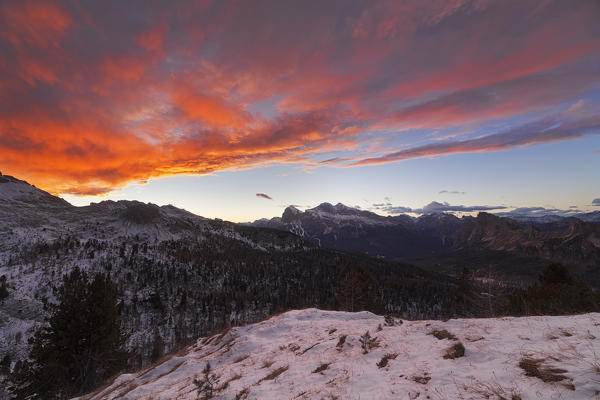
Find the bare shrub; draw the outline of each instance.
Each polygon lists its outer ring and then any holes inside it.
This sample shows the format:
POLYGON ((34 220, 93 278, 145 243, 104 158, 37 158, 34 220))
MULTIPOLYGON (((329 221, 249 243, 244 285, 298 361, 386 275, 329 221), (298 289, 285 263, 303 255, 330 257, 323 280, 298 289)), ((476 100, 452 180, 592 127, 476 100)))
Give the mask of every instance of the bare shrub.
POLYGON ((446 352, 443 357, 445 359, 454 359, 462 357, 465 355, 465 349, 464 345, 460 342, 458 342, 446 350, 446 352))
POLYGON ((247 398, 249 394, 249 388, 245 388, 236 394, 235 400, 242 400, 247 398))
POLYGON ((347 337, 347 335, 341 335, 339 338, 337 345, 336 343, 336 349, 337 347, 338 351, 341 351, 343 347, 347 337))
POLYGON ((393 317, 389 314, 385 316, 385 326, 393 326, 395 325, 395 321, 393 317))
POLYGON ((444 329, 442 330, 437 329, 430 332, 429 335, 433 335, 435 337, 439 340, 447 339, 450 340, 457 340, 456 336, 444 329))

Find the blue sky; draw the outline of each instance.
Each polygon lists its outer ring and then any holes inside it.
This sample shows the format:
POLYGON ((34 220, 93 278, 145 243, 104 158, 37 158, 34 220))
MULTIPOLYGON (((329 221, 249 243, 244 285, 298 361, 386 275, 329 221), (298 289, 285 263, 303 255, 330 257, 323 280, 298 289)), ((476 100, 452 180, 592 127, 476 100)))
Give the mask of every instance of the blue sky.
POLYGON ((470 206, 479 205, 517 207, 536 206, 565 209, 576 204, 580 210, 591 211, 600 208, 591 206, 592 199, 600 197, 600 136, 594 135, 580 140, 542 145, 506 151, 451 155, 403 161, 389 164, 348 168, 323 167, 308 171, 299 166, 277 165, 240 171, 225 171, 203 176, 182 176, 153 179, 143 185, 134 184, 105 197, 62 196, 75 205, 85 205, 91 201, 133 199, 139 199, 161 205, 172 204, 203 216, 241 222, 267 217, 280 216, 286 205, 313 206, 323 202, 338 203, 372 209, 373 204, 386 202, 386 196, 393 205, 419 208, 433 201, 470 206), (257 197, 256 193, 267 193, 273 200, 257 197), (438 193, 443 190, 465 192, 461 194, 438 193))

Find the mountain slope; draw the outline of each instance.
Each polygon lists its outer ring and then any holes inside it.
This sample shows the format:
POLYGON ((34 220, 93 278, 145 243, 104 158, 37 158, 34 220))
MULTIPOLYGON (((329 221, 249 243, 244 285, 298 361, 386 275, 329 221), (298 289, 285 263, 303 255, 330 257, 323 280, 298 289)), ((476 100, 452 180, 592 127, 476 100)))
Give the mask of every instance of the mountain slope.
POLYGON ((379 294, 380 307, 414 318, 442 316, 441 305, 454 295, 454 285, 450 279, 409 265, 378 260, 362 255, 317 248, 294 234, 266 228, 247 227, 227 222, 206 219, 171 206, 159 206, 131 201, 107 201, 85 207, 75 207, 24 182, 10 177, 2 177, 9 182, 0 183, 0 274, 8 280, 9 297, 0 304, 0 360, 7 354, 14 361, 25 359, 28 349, 27 340, 43 320, 42 300, 53 301, 52 287, 58 284, 63 276, 77 266, 90 274, 107 273, 116 284, 123 329, 127 337, 127 348, 137 355, 130 362, 135 367, 143 366, 162 354, 175 351, 199 337, 231 325, 253 322, 272 314, 293 308, 334 306, 336 289, 341 275, 348 265, 359 266, 373 277, 372 291, 379 294))
POLYGON ((407 321, 397 326, 385 326, 384 318, 367 312, 355 313, 331 312, 307 309, 283 314, 253 325, 231 329, 219 335, 204 338, 174 356, 138 373, 121 375, 109 386, 92 395, 81 397, 86 400, 130 399, 149 400, 197 399, 194 378, 203 379, 202 371, 208 362, 217 378, 215 399, 418 399, 425 398, 455 399, 459 398, 480 399, 498 398, 591 399, 600 391, 600 376, 596 369, 600 347, 599 339, 592 334, 600 323, 600 313, 563 317, 539 317, 438 321, 407 321), (528 376, 519 364, 524 361, 539 360, 539 366, 555 368, 554 382, 545 382, 534 376, 528 376), (364 355, 359 339, 368 330, 379 345, 364 355), (464 358, 444 359, 447 349, 460 341, 465 346, 464 358), (431 332, 446 330, 457 339, 436 339, 431 332), (384 355, 390 355, 383 366, 384 355))

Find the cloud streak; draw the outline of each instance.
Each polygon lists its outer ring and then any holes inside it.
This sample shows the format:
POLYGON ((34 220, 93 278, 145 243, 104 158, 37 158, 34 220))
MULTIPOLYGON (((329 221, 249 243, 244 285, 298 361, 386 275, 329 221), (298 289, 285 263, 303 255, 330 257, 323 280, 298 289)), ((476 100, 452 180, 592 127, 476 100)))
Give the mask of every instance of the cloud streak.
POLYGON ((270 200, 273 200, 273 198, 266 194, 262 193, 256 193, 256 196, 262 198, 270 200))
POLYGON ((437 193, 439 194, 454 194, 463 195, 467 193, 463 191, 456 191, 454 190, 450 191, 446 190, 442 190, 437 193))
POLYGON ((519 207, 512 210, 508 212, 497 213, 497 215, 509 217, 514 216, 528 217, 557 216, 561 216, 566 217, 584 212, 576 207, 571 206, 569 209, 547 208, 539 206, 534 206, 532 207, 519 207))
POLYGON ((432 157, 451 154, 484 152, 508 150, 514 148, 571 140, 600 133, 600 116, 591 116, 580 120, 563 122, 555 119, 545 119, 497 133, 473 139, 458 141, 445 141, 409 148, 377 157, 363 159, 350 164, 353 166, 370 165, 401 161, 417 158, 432 157))
POLYGON ((486 206, 488 205, 477 206, 452 205, 446 202, 439 202, 433 201, 421 208, 416 209, 402 206, 395 206, 389 203, 385 203, 373 204, 372 208, 392 215, 409 213, 420 214, 453 213, 457 212, 462 213, 467 213, 485 211, 499 210, 506 209, 506 206, 486 206))

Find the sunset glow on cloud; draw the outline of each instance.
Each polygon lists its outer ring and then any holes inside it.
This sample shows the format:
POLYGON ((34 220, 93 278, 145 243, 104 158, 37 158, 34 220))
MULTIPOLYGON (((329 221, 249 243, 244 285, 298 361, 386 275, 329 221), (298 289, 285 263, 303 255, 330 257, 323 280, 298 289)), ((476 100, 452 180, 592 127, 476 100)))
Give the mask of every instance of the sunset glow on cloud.
POLYGON ((205 174, 226 170, 245 170, 268 164, 293 164, 301 168, 338 167, 351 168, 459 153, 489 152, 579 139, 600 133, 600 23, 600 4, 596 1, 383 1, 332 1, 314 2, 264 1, 116 2, 77 2, 10 0, 0 3, 0 158, 2 168, 54 193, 96 195, 161 176, 205 174))

